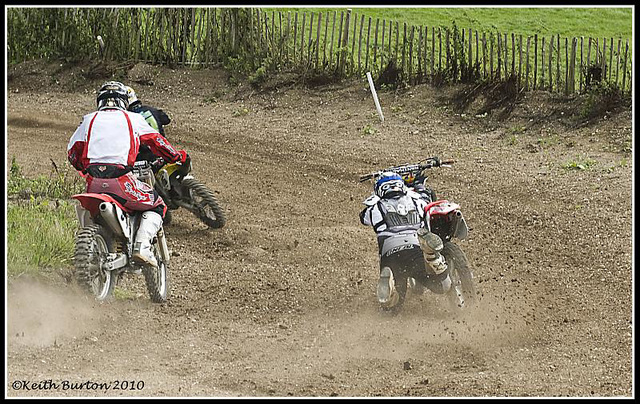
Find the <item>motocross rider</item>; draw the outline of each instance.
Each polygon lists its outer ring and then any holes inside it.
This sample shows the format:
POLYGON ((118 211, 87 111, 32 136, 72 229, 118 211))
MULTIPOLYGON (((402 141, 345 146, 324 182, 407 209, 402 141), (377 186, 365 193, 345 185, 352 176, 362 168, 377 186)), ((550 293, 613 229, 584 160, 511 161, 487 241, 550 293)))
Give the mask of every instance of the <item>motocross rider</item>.
POLYGON ((73 134, 68 145, 68 159, 74 168, 86 175, 87 192, 108 194, 126 208, 143 213, 135 238, 133 260, 157 268, 157 262, 151 248, 151 241, 161 227, 166 208, 163 199, 147 184, 140 181, 131 173, 141 143, 146 145, 156 154, 163 157, 167 161, 184 163, 189 157, 185 150, 177 150, 155 129, 150 126, 141 115, 127 111, 129 100, 126 87, 120 82, 108 81, 99 89, 97 99, 97 111, 87 114, 73 134))
MULTIPOLYGON (((156 108, 143 104, 138 98, 133 88, 129 86, 126 86, 129 103, 128 110, 132 112, 141 114, 146 119, 147 123, 159 132, 166 139, 164 128, 164 126, 169 124, 171 120, 167 114, 161 109, 156 108)), ((141 144, 136 161, 147 160, 145 161, 153 162, 157 157, 148 146, 141 144)), ((154 173, 159 168, 153 167, 154 173)))
POLYGON ((408 275, 437 294, 444 294, 449 290, 451 283, 447 266, 439 252, 443 247, 443 243, 439 236, 430 232, 424 220, 428 197, 408 188, 400 175, 392 172, 384 172, 374 184, 374 193, 363 203, 368 206, 360 212, 360 220, 362 224, 372 226, 377 235, 380 259, 380 276, 377 288, 378 302, 385 308, 393 308, 402 304, 394 285, 392 268, 405 269, 408 275))

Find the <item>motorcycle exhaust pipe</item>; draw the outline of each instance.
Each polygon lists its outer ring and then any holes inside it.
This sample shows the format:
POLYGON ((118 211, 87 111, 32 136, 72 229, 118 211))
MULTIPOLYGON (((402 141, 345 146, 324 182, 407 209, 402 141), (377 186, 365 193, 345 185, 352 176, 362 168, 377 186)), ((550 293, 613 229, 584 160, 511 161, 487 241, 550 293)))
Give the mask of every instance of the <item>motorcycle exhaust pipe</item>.
POLYGON ((99 206, 100 212, 101 212, 101 216, 112 231, 117 235, 121 237, 125 237, 124 233, 120 224, 116 216, 115 210, 114 206, 110 203, 106 202, 102 202, 99 206))

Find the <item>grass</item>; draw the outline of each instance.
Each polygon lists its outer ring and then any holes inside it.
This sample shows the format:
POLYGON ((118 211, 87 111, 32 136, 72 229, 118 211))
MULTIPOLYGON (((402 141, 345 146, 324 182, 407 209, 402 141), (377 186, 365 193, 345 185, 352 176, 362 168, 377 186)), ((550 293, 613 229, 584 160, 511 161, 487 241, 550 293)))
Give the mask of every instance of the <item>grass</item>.
POLYGON ((71 265, 74 247, 74 235, 77 228, 77 222, 73 203, 66 201, 51 202, 47 200, 31 200, 18 203, 10 203, 7 207, 7 271, 10 276, 22 273, 36 274, 45 268, 60 268, 71 265))
POLYGON ((580 156, 573 160, 562 164, 562 168, 569 170, 588 170, 594 167, 597 163, 597 161, 588 158, 584 156, 580 156))
POLYGON ((50 176, 40 176, 34 179, 30 179, 23 176, 13 157, 7 180, 7 195, 9 202, 7 206, 7 272, 10 277, 23 273, 38 274, 45 268, 61 268, 71 265, 74 247, 74 235, 78 225, 74 205, 69 199, 71 195, 80 192, 84 189, 83 180, 76 175, 72 175, 72 169, 59 171, 55 165, 50 176))
MULTIPOLYGON (((496 31, 526 35, 550 35, 616 38, 632 39, 632 6, 625 7, 480 7, 440 7, 352 8, 352 14, 365 15, 367 22, 370 16, 374 27, 376 18, 381 21, 385 19, 419 26, 451 26, 453 21, 461 28, 469 28, 482 32, 496 31)), ((337 10, 338 22, 341 10, 346 12, 347 7, 337 8, 313 8, 264 8, 263 11, 291 11, 292 15, 304 12, 325 13, 337 10)))

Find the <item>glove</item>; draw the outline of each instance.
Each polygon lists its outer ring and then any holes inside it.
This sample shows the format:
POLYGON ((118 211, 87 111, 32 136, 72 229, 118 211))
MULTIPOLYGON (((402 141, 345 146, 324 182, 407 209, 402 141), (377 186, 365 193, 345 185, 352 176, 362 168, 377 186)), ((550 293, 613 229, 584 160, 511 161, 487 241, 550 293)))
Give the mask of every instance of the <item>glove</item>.
POLYGON ((184 150, 177 151, 179 152, 180 157, 178 161, 183 165, 184 165, 190 161, 190 157, 186 151, 184 150))

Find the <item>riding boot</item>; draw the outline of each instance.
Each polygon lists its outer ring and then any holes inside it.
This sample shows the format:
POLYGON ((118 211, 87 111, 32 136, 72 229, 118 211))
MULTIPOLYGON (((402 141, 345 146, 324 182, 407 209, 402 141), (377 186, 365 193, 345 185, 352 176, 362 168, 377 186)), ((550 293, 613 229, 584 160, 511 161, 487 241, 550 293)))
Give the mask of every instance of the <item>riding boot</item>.
POLYGON ((394 285, 394 281, 393 274, 390 268, 385 266, 381 269, 380 276, 377 288, 377 294, 378 300, 381 305, 385 307, 391 307, 395 306, 398 302, 399 296, 395 289, 394 285))
POLYGON ((149 211, 144 211, 139 226, 136 233, 134 245, 134 250, 132 258, 137 262, 157 268, 158 266, 152 247, 151 242, 161 228, 163 220, 161 215, 155 212, 149 211))
POLYGON ((437 235, 422 227, 418 232, 419 240, 422 249, 425 262, 432 273, 430 275, 434 282, 439 281, 439 286, 434 285, 431 289, 437 293, 444 293, 450 289, 451 281, 448 271, 448 267, 444 257, 440 252, 443 248, 443 243, 441 238, 437 235))

